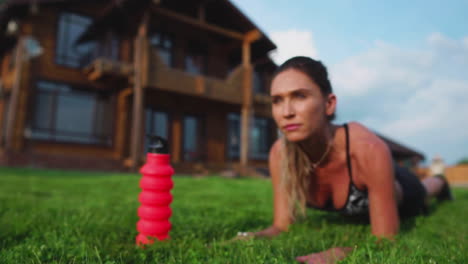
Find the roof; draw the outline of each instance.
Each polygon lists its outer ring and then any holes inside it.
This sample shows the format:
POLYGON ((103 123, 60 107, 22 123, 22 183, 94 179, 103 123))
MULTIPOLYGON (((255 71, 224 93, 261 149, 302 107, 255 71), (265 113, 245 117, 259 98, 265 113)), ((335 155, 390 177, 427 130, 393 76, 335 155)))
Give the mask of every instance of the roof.
POLYGON ((380 138, 386 142, 390 149, 394 157, 400 159, 404 159, 408 158, 415 157, 419 158, 421 160, 425 160, 425 156, 423 154, 412 149, 386 137, 380 134, 376 133, 380 138))
MULTIPOLYGON (((197 8, 202 2, 205 6, 205 19, 208 23, 219 26, 226 29, 244 34, 252 30, 257 29, 262 33, 262 37, 257 41, 252 44, 252 59, 254 60, 258 57, 264 56, 271 50, 276 49, 276 45, 249 19, 235 6, 229 0, 193 0, 189 1, 183 0, 161 0, 159 6, 168 10, 182 14, 189 17, 196 17, 197 8)), ((120 30, 127 30, 131 25, 137 23, 128 23, 128 19, 141 18, 142 16, 138 14, 146 9, 152 2, 147 0, 142 1, 122 0, 117 1, 113 0, 103 13, 103 15, 93 23, 85 34, 80 39, 80 41, 86 41, 99 35, 110 27, 120 30)))

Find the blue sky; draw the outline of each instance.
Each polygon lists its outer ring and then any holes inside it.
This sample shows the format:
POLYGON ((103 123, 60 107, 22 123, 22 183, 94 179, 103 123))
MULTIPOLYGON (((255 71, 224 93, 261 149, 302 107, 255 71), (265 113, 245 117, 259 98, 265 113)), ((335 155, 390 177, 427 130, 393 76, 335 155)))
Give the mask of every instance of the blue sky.
POLYGON ((278 64, 295 55, 306 55, 323 61, 329 69, 331 81, 338 98, 338 122, 357 121, 375 130, 423 153, 429 160, 438 153, 450 164, 468 156, 468 15, 468 0, 436 1, 378 1, 364 0, 320 1, 298 0, 293 2, 284 0, 231 0, 238 7, 277 44, 278 50, 271 55, 278 64))

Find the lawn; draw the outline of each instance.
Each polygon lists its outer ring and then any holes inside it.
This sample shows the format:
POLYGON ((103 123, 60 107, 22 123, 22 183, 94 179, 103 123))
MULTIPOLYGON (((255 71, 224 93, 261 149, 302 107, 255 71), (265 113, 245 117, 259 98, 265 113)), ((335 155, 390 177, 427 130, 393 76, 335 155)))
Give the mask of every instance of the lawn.
POLYGON ((439 204, 432 203, 430 216, 413 218, 402 223, 401 230, 396 242, 387 242, 376 244, 367 224, 348 221, 334 214, 310 210, 305 218, 296 223, 290 231, 272 240, 259 240, 224 243, 241 231, 254 231, 270 226, 272 213, 270 181, 261 179, 227 179, 216 176, 197 178, 180 175, 174 176, 175 186, 172 192, 174 196, 171 238, 168 242, 159 242, 143 250, 134 245, 136 229, 139 187, 139 174, 100 173, 23 169, 0 168, 0 263, 205 263, 295 263, 295 257, 337 246, 351 246, 356 248, 344 263, 468 263, 468 189, 454 189, 456 201, 439 204))

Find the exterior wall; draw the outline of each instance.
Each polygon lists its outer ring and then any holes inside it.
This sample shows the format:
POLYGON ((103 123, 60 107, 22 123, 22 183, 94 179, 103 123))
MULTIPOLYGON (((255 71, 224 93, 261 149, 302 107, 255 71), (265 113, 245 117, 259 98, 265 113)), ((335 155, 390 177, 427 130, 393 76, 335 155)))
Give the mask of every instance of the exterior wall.
POLYGON ((450 184, 468 184, 468 165, 459 165, 457 166, 453 166, 446 169, 446 176, 450 184))
MULTIPOLYGON (((455 166, 451 166, 446 168, 444 174, 450 184, 468 184, 468 165, 457 165, 455 166)), ((426 167, 418 169, 418 172, 421 177, 421 179, 423 179, 429 176, 429 169, 426 167)))

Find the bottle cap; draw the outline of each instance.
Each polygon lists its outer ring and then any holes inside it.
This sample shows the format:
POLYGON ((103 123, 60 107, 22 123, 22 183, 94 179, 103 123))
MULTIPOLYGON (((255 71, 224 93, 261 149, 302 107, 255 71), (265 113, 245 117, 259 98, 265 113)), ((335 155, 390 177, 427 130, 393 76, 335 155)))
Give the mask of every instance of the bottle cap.
POLYGON ((167 141, 163 138, 158 136, 152 135, 150 135, 148 136, 149 140, 148 152, 158 154, 169 154, 169 149, 167 141))

